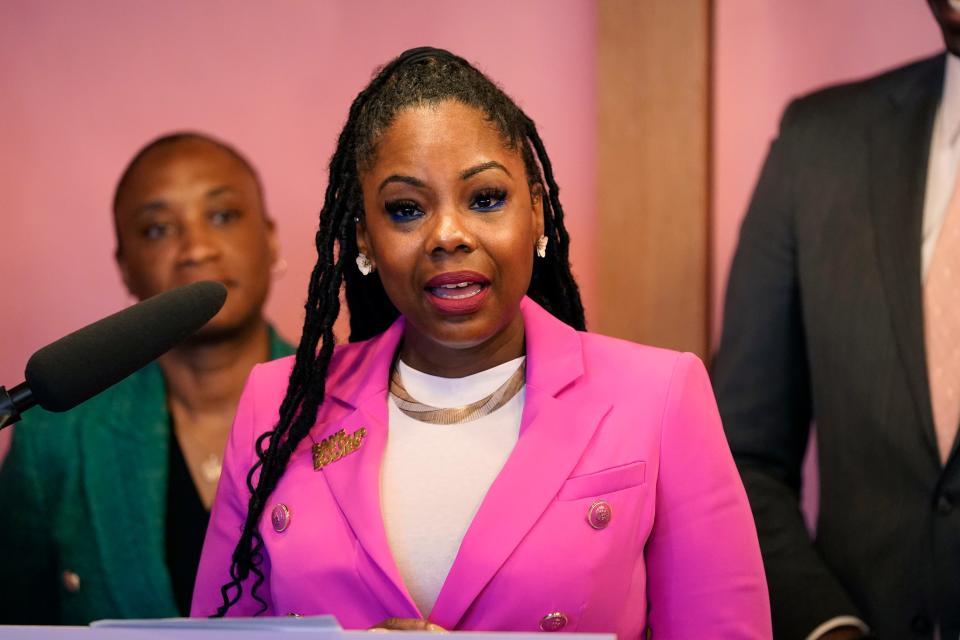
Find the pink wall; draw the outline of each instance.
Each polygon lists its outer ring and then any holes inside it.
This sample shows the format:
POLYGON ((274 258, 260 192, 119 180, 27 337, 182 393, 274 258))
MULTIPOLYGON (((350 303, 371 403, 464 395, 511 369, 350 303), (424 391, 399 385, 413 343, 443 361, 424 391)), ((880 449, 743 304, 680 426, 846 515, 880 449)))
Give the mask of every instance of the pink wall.
MULTIPOLYGON (((236 143, 261 169, 290 269, 275 287, 267 312, 289 338, 298 336, 305 279, 313 260, 311 239, 321 201, 325 166, 350 101, 376 66, 406 47, 427 43, 448 47, 475 61, 508 89, 538 122, 556 164, 574 240, 573 258, 589 308, 593 293, 595 189, 595 14, 590 0, 488 0, 480 4, 440 0, 286 1, 271 3, 241 0, 174 1, 163 4, 114 0, 8 0, 0 4, 0 207, 3 244, 0 261, 7 312, 0 316, 0 384, 17 384, 27 356, 38 346, 128 303, 113 264, 109 203, 116 176, 137 146, 164 130, 199 128, 236 143)), ((940 48, 939 36, 924 1, 880 2, 873 0, 719 0, 715 3, 713 169, 713 331, 718 335, 723 291, 739 223, 782 108, 790 97, 828 82, 861 76, 940 48)))
POLYGON ((538 123, 555 165, 573 238, 572 258, 588 302, 592 296, 595 195, 595 12, 590 0, 486 0, 481 3, 440 0, 282 1, 222 0, 151 2, 144 0, 8 0, 0 4, 0 203, 3 245, 0 258, 5 310, 0 316, 0 385, 20 383, 26 358, 36 347, 130 303, 112 261, 111 192, 120 171, 139 145, 165 131, 188 128, 210 132, 236 144, 260 168, 290 270, 276 283, 267 312, 287 337, 299 337, 306 279, 314 260, 312 238, 322 200, 326 165, 351 100, 370 78, 373 69, 406 48, 424 44, 447 47, 473 61, 503 85, 538 123))
POLYGON ((770 142, 776 131, 780 116, 790 98, 826 84, 861 77, 943 48, 942 39, 924 0, 899 0, 891 3, 874 0, 716 0, 714 18, 714 64, 713 181, 712 187, 713 227, 712 285, 713 295, 713 347, 717 345, 726 280, 740 224, 770 142))

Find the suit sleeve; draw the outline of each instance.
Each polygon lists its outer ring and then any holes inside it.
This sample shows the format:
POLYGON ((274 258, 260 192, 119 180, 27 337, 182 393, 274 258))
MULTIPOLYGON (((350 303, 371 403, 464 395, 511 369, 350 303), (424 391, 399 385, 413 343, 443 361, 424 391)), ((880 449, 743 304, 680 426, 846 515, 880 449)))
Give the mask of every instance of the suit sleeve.
POLYGON ((675 366, 662 425, 654 525, 645 553, 648 580, 649 626, 655 639, 714 638, 767 640, 771 633, 770 610, 757 536, 747 498, 726 442, 707 373, 697 357, 683 353, 675 366))
POLYGON ((36 425, 22 423, 16 429, 8 455, 0 467, 0 511, 3 515, 3 523, 0 527, 0 548, 5 550, 4 557, 0 564, 0 624, 59 624, 59 581, 57 575, 57 556, 50 530, 52 516, 47 507, 39 476, 39 462, 33 452, 34 433, 27 431, 36 425))
POLYGON ((849 597, 818 554, 808 535, 799 505, 802 462, 807 445, 812 412, 805 339, 800 299, 794 215, 793 175, 802 168, 803 159, 798 154, 804 141, 814 139, 801 115, 802 103, 793 103, 785 113, 779 137, 773 142, 741 230, 727 288, 721 345, 713 366, 714 388, 730 446, 744 482, 757 526, 769 587, 776 638, 804 638, 825 620, 844 615, 861 616, 849 597))
MULTIPOLYGON (((255 404, 256 386, 256 366, 248 380, 241 397, 225 453, 221 478, 213 506, 201 556, 194 588, 191 610, 191 617, 206 617, 214 615, 223 604, 222 587, 231 581, 230 574, 233 553, 239 539, 247 513, 250 494, 246 481, 247 475, 255 460, 255 440, 267 425, 258 423, 255 404)), ((250 595, 257 577, 252 574, 244 581, 237 601, 227 612, 227 616, 273 615, 270 593, 270 561, 264 548, 259 567, 265 577, 255 592, 267 604, 267 610, 260 613, 262 605, 250 595)), ((231 597, 237 594, 237 586, 228 590, 231 597)))

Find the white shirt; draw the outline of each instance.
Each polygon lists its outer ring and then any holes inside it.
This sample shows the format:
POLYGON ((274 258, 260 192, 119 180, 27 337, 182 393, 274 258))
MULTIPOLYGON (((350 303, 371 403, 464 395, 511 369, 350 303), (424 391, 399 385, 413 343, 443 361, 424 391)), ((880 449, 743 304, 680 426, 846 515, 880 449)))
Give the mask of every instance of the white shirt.
MULTIPOLYGON (((451 425, 438 425, 420 422, 401 412, 392 399, 388 402, 388 436, 381 473, 381 504, 388 543, 406 587, 423 617, 428 616, 453 563, 467 529, 489 489, 517 442, 524 403, 525 387, 502 407, 488 415, 468 422, 451 425)), ((400 361, 398 365, 402 382, 409 395, 425 405, 446 408, 467 405, 489 395, 504 383, 525 362, 523 357, 464 378, 440 378, 414 370, 400 361)))
POLYGON ((940 105, 935 119, 929 154, 922 227, 922 274, 925 278, 955 186, 960 160, 960 58, 948 53, 945 72, 943 92, 940 105))
MULTIPOLYGON (((956 183, 960 161, 960 58, 953 54, 947 54, 942 98, 935 119, 929 152, 922 224, 921 277, 925 279, 956 183)), ((841 616, 826 621, 807 636, 807 640, 817 640, 830 630, 843 626, 854 626, 866 633, 870 630, 864 622, 853 616, 841 616)))

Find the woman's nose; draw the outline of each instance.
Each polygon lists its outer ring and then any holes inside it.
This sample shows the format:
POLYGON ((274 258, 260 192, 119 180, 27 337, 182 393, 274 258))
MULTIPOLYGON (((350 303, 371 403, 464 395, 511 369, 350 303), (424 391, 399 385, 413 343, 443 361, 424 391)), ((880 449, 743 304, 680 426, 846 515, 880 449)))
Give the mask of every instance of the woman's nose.
POLYGON ((220 257, 220 248, 214 232, 209 226, 201 223, 185 224, 181 235, 180 258, 182 264, 199 264, 220 257))
POLYGON ((428 250, 432 255, 443 254, 452 254, 459 251, 468 252, 473 251, 476 247, 476 241, 468 226, 466 218, 464 214, 452 207, 446 207, 436 212, 428 241, 428 250))

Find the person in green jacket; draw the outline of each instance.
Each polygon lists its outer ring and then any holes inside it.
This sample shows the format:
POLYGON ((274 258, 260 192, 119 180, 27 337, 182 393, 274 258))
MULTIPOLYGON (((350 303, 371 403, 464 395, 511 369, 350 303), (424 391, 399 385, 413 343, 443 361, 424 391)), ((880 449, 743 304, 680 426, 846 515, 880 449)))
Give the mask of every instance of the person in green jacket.
POLYGON ((52 414, 34 408, 16 428, 10 452, 0 468, 0 551, 0 624, 86 624, 96 619, 187 616, 198 560, 219 476, 222 453, 246 377, 254 364, 293 353, 263 317, 263 308, 279 257, 274 225, 265 208, 262 186, 252 165, 231 146, 203 134, 179 133, 156 139, 136 154, 118 181, 113 207, 117 243, 116 258, 126 289, 139 300, 197 280, 216 280, 226 285, 229 294, 222 310, 196 335, 115 386, 66 413, 52 414))

